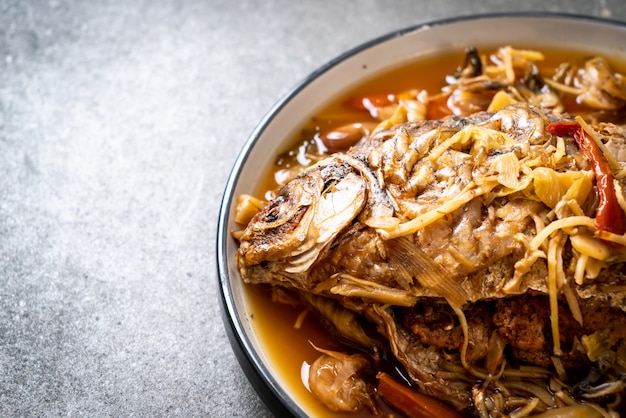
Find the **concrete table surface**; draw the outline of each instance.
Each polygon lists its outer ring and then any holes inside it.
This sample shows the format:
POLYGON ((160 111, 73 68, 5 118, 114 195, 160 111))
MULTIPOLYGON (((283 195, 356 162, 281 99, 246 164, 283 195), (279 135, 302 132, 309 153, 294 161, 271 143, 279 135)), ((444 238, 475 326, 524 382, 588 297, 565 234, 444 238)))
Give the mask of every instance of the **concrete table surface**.
POLYGON ((215 260, 215 236, 218 207, 228 173, 245 139, 267 110, 293 86, 320 65, 348 49, 387 32, 432 20, 476 13, 516 11, 552 11, 590 15, 626 21, 626 4, 621 0, 534 0, 516 1, 410 0, 297 2, 288 0, 249 1, 165 0, 124 1, 2 0, 0 4, 0 416, 191 416, 234 417, 271 416, 246 379, 231 350, 220 315, 215 260))

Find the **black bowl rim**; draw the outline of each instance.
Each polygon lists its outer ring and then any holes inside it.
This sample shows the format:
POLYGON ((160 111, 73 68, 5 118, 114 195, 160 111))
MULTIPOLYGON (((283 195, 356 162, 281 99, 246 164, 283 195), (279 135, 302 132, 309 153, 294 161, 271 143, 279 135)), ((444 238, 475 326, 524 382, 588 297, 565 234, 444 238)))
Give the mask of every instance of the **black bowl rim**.
POLYGON ((292 88, 270 108, 248 137, 237 157, 226 183, 219 210, 216 243, 217 271, 219 280, 221 313, 229 341, 236 357, 244 373, 260 397, 271 412, 277 416, 307 417, 306 413, 301 409, 274 378, 264 365, 254 350, 250 340, 246 334, 236 308, 229 278, 226 241, 231 238, 228 229, 228 219, 232 209, 231 203, 240 172, 257 141, 276 115, 310 83, 337 65, 360 52, 391 39, 422 28, 447 25, 465 21, 491 19, 515 18, 542 19, 559 19, 589 22, 612 26, 626 27, 626 22, 595 16, 556 12, 503 12, 466 15, 425 22, 403 28, 369 40, 341 54, 315 70, 292 88))

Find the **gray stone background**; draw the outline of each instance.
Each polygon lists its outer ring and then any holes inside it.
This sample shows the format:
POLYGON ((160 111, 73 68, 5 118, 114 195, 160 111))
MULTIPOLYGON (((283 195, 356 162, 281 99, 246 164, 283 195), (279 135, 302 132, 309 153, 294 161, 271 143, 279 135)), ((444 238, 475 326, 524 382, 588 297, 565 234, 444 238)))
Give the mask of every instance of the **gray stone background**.
POLYGON ((553 11, 592 15, 626 21, 624 0, 501 0, 305 1, 277 0, 255 1, 146 0, 142 1, 0 1, 0 416, 207 416, 232 417, 271 416, 244 376, 231 351, 220 315, 215 260, 215 233, 218 207, 228 173, 244 141, 265 112, 289 89, 324 62, 361 43, 394 30, 437 19, 477 13, 515 11, 553 11))

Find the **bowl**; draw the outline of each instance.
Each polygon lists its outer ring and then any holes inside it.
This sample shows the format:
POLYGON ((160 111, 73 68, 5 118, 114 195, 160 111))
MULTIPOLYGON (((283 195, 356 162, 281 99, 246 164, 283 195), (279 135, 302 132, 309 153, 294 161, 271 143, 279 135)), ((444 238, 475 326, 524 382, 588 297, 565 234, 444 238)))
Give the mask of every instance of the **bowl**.
MULTIPOLYGON (((482 15, 437 21, 403 29, 362 44, 322 66, 296 86, 269 110, 249 137, 235 162, 225 188, 218 221, 217 238, 217 263, 223 318, 230 341, 237 358, 250 381, 270 410, 278 416, 311 416, 319 413, 312 396, 303 388, 296 388, 269 352, 268 337, 259 330, 257 319, 264 314, 251 300, 246 288, 240 279, 235 263, 236 243, 230 232, 239 228, 232 219, 237 195, 254 192, 259 180, 259 173, 263 173, 309 119, 341 94, 374 77, 408 62, 427 58, 443 51, 462 50, 469 46, 484 48, 508 45, 551 49, 571 49, 614 57, 625 56, 626 23, 584 16, 540 13, 536 14, 482 15)), ((289 351, 291 346, 286 341, 281 349, 289 351)))

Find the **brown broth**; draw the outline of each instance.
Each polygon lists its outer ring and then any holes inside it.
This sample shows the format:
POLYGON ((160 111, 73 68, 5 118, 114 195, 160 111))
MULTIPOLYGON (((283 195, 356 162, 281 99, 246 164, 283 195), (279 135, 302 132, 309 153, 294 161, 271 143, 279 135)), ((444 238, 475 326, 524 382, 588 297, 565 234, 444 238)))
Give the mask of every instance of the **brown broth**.
MULTIPOLYGON (((304 362, 311 364, 319 355, 310 343, 322 348, 350 352, 349 348, 341 344, 337 339, 330 335, 312 315, 308 316, 300 329, 295 329, 294 325, 301 310, 283 304, 272 302, 269 289, 263 286, 244 286, 251 314, 250 321, 276 373, 284 378, 289 390, 306 411, 317 416, 334 417, 368 417, 372 416, 367 410, 357 414, 331 412, 306 389, 301 380, 301 367, 304 362)), ((431 94, 436 94, 445 84, 445 76, 454 72, 464 59, 464 50, 424 60, 413 62, 373 78, 338 98, 326 108, 304 125, 302 135, 292 140, 286 149, 292 149, 305 140, 309 140, 314 132, 335 127, 342 124, 372 120, 367 113, 346 107, 346 102, 352 98, 366 95, 396 93, 411 89, 425 89, 431 94)), ((574 62, 587 58, 591 55, 569 50, 550 50, 534 48, 543 52, 547 60, 537 65, 544 76, 552 76, 552 70, 563 62, 574 62)), ((266 192, 275 188, 274 173, 275 167, 269 167, 268 173, 256 188, 257 196, 263 197, 266 192)), ((614 70, 626 74, 626 59, 622 57, 607 57, 614 70)), ((478 51, 482 53, 491 53, 495 48, 478 51)), ((514 46, 518 48, 534 49, 532 46, 514 46)), ((386 412, 399 416, 397 412, 390 409, 386 412)))
MULTIPOLYGON (((371 123, 375 120, 365 111, 355 109, 347 104, 355 98, 377 95, 395 94, 412 89, 426 90, 430 96, 439 93, 446 84, 445 77, 453 73, 464 61, 465 51, 460 50, 409 62, 404 65, 372 77, 356 87, 339 96, 321 111, 303 123, 300 135, 287 141, 284 153, 277 157, 277 162, 283 156, 296 149, 305 141, 312 142, 316 133, 328 131, 348 123, 371 123)), ((559 64, 567 62, 577 63, 590 58, 593 54, 573 50, 537 48, 521 45, 514 48, 522 49, 539 50, 544 54, 545 60, 536 64, 543 77, 551 77, 559 64)), ((273 175, 275 167, 261 181, 259 196, 264 196, 265 192, 276 188, 277 184, 273 175)), ((626 56, 616 55, 606 57, 615 71, 626 74, 626 56)), ((563 100, 570 111, 575 114, 577 105, 571 100, 563 100)), ((439 112, 430 108, 428 116, 432 118, 440 117, 439 112)), ((482 54, 488 54, 495 52, 496 48, 486 48, 478 51, 482 54)))
MULTIPOLYGON (((324 349, 347 352, 351 351, 325 330, 317 319, 311 313, 307 316, 298 330, 294 326, 303 309, 272 301, 270 288, 263 286, 246 286, 246 301, 251 313, 250 322, 267 354, 273 370, 285 380, 290 393, 304 410, 312 416, 318 416, 342 418, 365 418, 374 416, 366 408, 357 413, 341 412, 332 412, 324 405, 304 386, 301 376, 302 364, 311 365, 320 355, 311 344, 324 349)), ((398 411, 378 400, 377 404, 381 412, 398 416, 398 411)))

